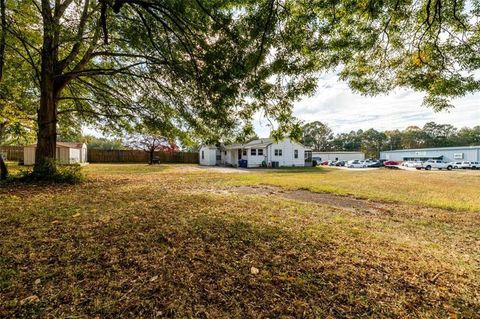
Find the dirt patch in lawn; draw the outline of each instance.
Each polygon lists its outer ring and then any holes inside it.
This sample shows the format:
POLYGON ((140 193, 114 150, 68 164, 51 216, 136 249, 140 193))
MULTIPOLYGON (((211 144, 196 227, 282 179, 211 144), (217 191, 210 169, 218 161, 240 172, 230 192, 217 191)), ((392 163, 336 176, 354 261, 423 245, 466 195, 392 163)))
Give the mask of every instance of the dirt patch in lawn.
POLYGON ((246 169, 230 167, 212 166, 177 166, 174 170, 185 172, 206 172, 204 171, 215 173, 249 173, 250 171, 246 169))
POLYGON ((455 217, 456 223, 471 223, 475 215, 470 213, 443 209, 391 202, 375 201, 367 199, 356 198, 351 196, 345 196, 327 193, 320 193, 302 189, 298 190, 286 190, 281 188, 270 186, 262 186, 258 187, 246 186, 242 186, 221 190, 216 189, 214 192, 219 193, 232 193, 252 195, 259 195, 274 196, 303 202, 329 206, 360 214, 375 216, 385 218, 390 218, 395 216, 401 218, 416 219, 422 216, 437 221, 448 221, 455 217))
POLYGON ((258 195, 272 195, 290 199, 308 202, 354 210, 384 210, 384 203, 377 202, 373 202, 369 200, 363 200, 347 196, 343 196, 326 193, 317 193, 306 190, 296 190, 290 191, 279 188, 269 186, 261 187, 256 187, 242 186, 229 189, 229 191, 243 194, 258 195))

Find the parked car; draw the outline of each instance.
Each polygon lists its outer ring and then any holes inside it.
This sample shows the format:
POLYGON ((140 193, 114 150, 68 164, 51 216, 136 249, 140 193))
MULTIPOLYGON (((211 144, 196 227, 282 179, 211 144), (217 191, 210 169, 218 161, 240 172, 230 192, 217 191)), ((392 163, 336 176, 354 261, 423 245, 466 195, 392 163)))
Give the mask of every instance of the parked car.
POLYGON ((458 169, 462 167, 459 167, 463 164, 462 163, 461 161, 456 161, 458 162, 450 162, 450 163, 454 169, 458 169))
POLYGON ((386 161, 382 164, 384 164, 384 166, 396 166, 400 164, 400 163, 396 161, 392 161, 388 160, 390 161, 386 161))
MULTIPOLYGON (((455 165, 459 167, 456 168, 467 169, 479 169, 480 167, 480 162, 470 161, 463 161, 461 162, 456 162, 461 164, 455 165)), ((455 169, 455 166, 454 167, 455 169)))
POLYGON ((333 161, 335 160, 331 161, 330 161, 328 165, 331 166, 336 166, 337 161, 333 161))
POLYGON ((378 167, 382 167, 383 165, 381 161, 368 161, 367 163, 366 161, 366 166, 369 167, 373 168, 378 167))
POLYGON ((347 162, 346 166, 350 168, 365 168, 366 166, 363 160, 352 160, 347 162))
POLYGON ((414 167, 418 170, 424 169, 426 170, 430 170, 433 168, 439 169, 440 170, 445 169, 450 170, 454 167, 449 163, 445 162, 441 160, 428 160, 424 162, 422 162, 416 166, 414 167))
POLYGON ((417 161, 406 161, 402 163, 402 166, 407 167, 418 167, 416 166, 421 165, 421 162, 417 161))
POLYGON ((337 161, 335 164, 335 166, 339 166, 337 167, 343 166, 341 167, 345 166, 345 161, 337 161))
POLYGON ((320 165, 328 165, 329 163, 329 161, 327 160, 320 162, 320 165))

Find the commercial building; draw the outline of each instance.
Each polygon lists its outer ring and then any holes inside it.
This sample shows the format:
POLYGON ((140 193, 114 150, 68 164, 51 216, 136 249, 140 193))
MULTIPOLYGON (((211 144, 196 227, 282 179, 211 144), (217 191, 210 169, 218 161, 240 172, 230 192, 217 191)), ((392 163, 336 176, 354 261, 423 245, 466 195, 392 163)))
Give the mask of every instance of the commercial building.
POLYGON ((317 161, 318 162, 329 160, 336 161, 362 160, 365 159, 365 154, 361 152, 350 152, 346 151, 328 152, 314 152, 316 151, 312 152, 312 159, 317 161))
POLYGON ((464 161, 480 161, 480 146, 461 146, 457 147, 426 148, 420 149, 410 149, 398 150, 384 151, 380 153, 380 159, 399 161, 424 161, 430 159, 439 159, 447 162, 463 160, 464 161))

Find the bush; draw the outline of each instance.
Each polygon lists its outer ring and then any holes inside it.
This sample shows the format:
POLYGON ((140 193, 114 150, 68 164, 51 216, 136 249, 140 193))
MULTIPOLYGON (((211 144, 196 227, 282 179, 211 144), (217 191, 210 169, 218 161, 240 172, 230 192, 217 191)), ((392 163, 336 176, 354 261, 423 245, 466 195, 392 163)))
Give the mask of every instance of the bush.
POLYGON ((59 165, 55 160, 49 160, 44 162, 42 166, 37 168, 34 170, 24 170, 19 173, 17 177, 19 181, 27 182, 40 181, 56 183, 76 184, 84 182, 86 178, 81 170, 81 166, 77 164, 69 165, 59 165))

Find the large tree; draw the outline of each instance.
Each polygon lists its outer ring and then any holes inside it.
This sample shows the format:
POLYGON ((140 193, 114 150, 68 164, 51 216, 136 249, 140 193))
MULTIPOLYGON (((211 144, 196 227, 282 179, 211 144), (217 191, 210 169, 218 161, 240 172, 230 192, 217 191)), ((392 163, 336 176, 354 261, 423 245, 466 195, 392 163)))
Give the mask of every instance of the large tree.
POLYGON ((314 88, 314 78, 306 76, 315 67, 307 63, 310 59, 279 45, 281 38, 272 36, 286 14, 282 3, 276 0, 250 1, 111 0, 15 0, 7 1, 6 52, 17 58, 27 70, 22 74, 11 72, 12 79, 25 77, 24 89, 38 96, 37 119, 38 138, 35 170, 41 172, 44 162, 54 158, 58 124, 61 117, 76 118, 81 122, 111 129, 135 126, 145 118, 162 126, 167 122, 184 130, 193 130, 203 136, 219 136, 237 126, 241 120, 246 124, 256 110, 263 109, 268 115, 278 118, 283 129, 288 129, 291 112, 291 101, 314 88))

